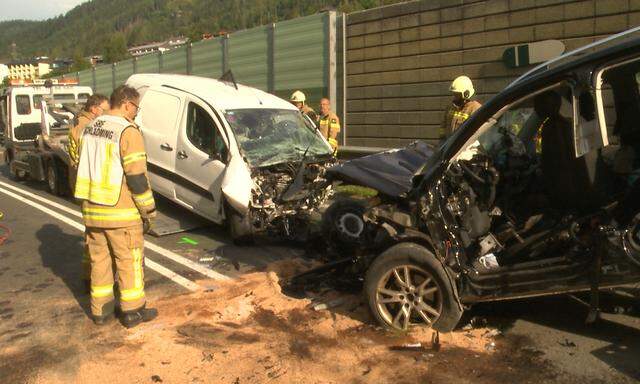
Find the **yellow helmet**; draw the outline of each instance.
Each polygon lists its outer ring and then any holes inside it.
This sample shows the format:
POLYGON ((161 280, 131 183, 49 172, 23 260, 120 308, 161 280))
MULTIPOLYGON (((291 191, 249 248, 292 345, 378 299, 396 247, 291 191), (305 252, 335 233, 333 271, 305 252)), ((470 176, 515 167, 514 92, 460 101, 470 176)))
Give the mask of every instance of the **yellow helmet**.
POLYGON ((291 95, 290 100, 292 102, 299 102, 304 103, 306 100, 305 94, 302 92, 298 90, 297 90, 291 95))
POLYGON ((450 92, 461 93, 464 99, 468 99, 474 95, 475 93, 472 82, 469 77, 465 76, 459 76, 451 83, 450 92))

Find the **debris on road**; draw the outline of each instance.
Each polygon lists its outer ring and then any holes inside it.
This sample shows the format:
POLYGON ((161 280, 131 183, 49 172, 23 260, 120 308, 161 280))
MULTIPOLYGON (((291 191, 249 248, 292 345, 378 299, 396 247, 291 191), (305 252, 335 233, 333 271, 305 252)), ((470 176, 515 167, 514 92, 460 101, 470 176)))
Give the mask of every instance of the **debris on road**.
POLYGON ((192 239, 188 237, 181 237, 179 242, 178 240, 178 244, 182 244, 197 245, 199 244, 198 241, 192 239))
POLYGON ((341 305, 345 302, 345 298, 339 298, 325 303, 321 303, 313 305, 313 308, 315 311, 319 311, 337 307, 341 305))
POLYGON ((567 339, 563 340, 565 341, 559 342, 559 346, 560 345, 564 347, 574 348, 578 346, 573 342, 567 339))

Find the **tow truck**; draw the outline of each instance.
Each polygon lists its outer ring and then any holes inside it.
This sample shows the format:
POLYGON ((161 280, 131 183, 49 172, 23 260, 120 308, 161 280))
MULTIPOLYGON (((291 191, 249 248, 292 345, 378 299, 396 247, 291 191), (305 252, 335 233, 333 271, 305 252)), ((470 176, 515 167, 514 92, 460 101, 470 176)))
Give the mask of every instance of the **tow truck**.
POLYGON ((46 181, 49 192, 58 195, 66 195, 69 191, 68 172, 70 161, 67 149, 69 128, 73 126, 77 114, 92 92, 90 87, 78 85, 77 81, 70 79, 50 79, 46 80, 12 80, 7 88, 0 90, 0 127, 3 134, 5 151, 4 160, 9 166, 11 176, 16 180, 25 180, 46 181))

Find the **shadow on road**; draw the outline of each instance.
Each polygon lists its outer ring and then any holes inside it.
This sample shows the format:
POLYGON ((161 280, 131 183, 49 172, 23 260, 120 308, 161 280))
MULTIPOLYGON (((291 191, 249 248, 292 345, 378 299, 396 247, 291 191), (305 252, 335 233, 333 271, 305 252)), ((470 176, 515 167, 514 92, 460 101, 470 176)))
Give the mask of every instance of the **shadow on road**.
POLYGON ((82 281, 82 267, 81 263, 83 252, 82 235, 70 235, 62 231, 58 225, 50 224, 44 224, 36 233, 36 237, 40 243, 38 251, 41 257, 43 266, 49 269, 64 282, 86 314, 90 315, 90 305, 89 296, 83 292, 84 288, 82 281))
MULTIPOLYGON (((637 362, 640 355, 640 329, 612 320, 606 316, 594 324, 584 324, 590 308, 566 295, 560 296, 501 303, 490 303, 478 305, 472 309, 470 316, 486 317, 489 325, 497 326, 503 330, 511 329, 517 320, 522 320, 564 332, 569 334, 573 334, 609 343, 604 347, 589 352, 613 369, 635 380, 640 380, 640 368, 637 362)), ((601 304, 605 307, 618 302, 619 298, 608 295, 603 295, 601 304)), ((568 339, 567 343, 572 341, 568 339)))

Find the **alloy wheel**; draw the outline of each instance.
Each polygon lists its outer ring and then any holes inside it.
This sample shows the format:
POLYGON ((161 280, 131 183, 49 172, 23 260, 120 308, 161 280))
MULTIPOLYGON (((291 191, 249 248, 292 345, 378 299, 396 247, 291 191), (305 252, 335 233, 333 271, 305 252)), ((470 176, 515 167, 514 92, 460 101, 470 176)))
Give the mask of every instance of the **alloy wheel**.
POLYGON ((406 330, 413 324, 423 323, 429 327, 438 320, 442 311, 442 293, 433 276, 423 269, 414 265, 402 265, 389 270, 379 281, 376 292, 376 305, 383 319, 391 326, 397 329, 406 330))

